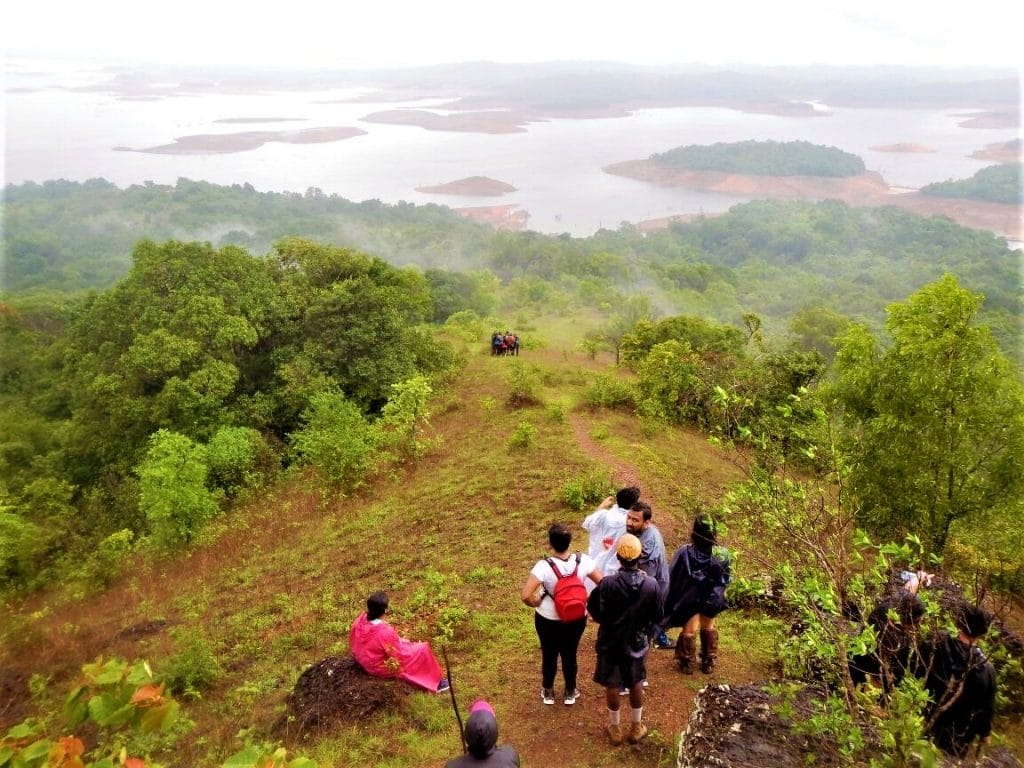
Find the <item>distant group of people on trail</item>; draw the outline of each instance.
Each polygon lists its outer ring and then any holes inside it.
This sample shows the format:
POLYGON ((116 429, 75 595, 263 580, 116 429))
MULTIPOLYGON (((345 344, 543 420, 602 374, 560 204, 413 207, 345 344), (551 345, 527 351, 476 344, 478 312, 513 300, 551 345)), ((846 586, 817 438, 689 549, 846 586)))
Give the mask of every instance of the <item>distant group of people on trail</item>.
POLYGON ((502 333, 499 331, 493 331, 491 339, 491 347, 492 355, 499 355, 518 356, 520 347, 520 340, 518 335, 510 331, 506 331, 502 333))
MULTIPOLYGON (((581 523, 589 538, 587 551, 572 551, 573 532, 565 523, 553 523, 548 530, 549 554, 535 561, 520 591, 521 602, 534 609, 534 624, 541 651, 541 704, 555 705, 555 683, 560 663, 563 681, 562 704, 572 706, 580 699, 577 653, 589 618, 598 624, 593 681, 604 688, 608 722, 604 729, 611 744, 639 743, 649 731, 643 720, 648 675, 647 658, 651 648, 674 650, 675 667, 683 674, 714 673, 720 643, 715 619, 730 606, 725 593, 731 577, 730 554, 718 544, 714 518, 700 510, 694 517, 688 542, 679 547, 668 562, 662 534, 653 522, 653 507, 641 499, 640 489, 631 485, 604 499, 581 523), (628 721, 622 721, 622 697, 629 703, 628 721), (667 637, 667 629, 682 628, 674 643, 667 637)), ((957 635, 940 632, 922 641, 915 633, 925 612, 917 591, 931 582, 931 573, 906 573, 900 593, 882 599, 867 618, 878 639, 874 652, 850 658, 850 675, 856 684, 879 683, 887 694, 908 672, 922 679, 930 697, 925 724, 934 743, 954 756, 965 757, 975 738, 986 744, 994 715, 995 671, 976 643, 988 630, 990 617, 979 607, 964 605, 955 612, 957 635)), ((356 660, 372 676, 399 678, 426 691, 455 694, 428 644, 402 640, 384 619, 389 599, 381 592, 369 596, 366 610, 351 627, 350 648, 356 660)), ((447 768, 510 768, 521 764, 513 747, 497 746, 498 728, 493 706, 480 699, 472 707, 462 733, 465 754, 448 762, 447 768)))

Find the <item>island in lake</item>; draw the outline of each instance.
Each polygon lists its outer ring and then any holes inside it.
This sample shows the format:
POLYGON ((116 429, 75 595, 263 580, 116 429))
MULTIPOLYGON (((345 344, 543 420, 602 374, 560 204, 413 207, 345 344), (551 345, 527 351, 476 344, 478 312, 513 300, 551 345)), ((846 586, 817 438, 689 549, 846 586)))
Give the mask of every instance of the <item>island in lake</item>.
POLYGON ((496 197, 517 191, 516 187, 505 182, 482 176, 473 176, 438 185, 416 187, 416 191, 424 193, 450 195, 478 197, 496 197))
POLYGON ((115 147, 115 151, 131 151, 156 154, 221 154, 242 152, 256 149, 269 142, 279 142, 297 144, 325 143, 347 139, 366 134, 364 130, 352 127, 322 127, 288 131, 253 131, 225 134, 202 134, 177 137, 174 143, 139 149, 121 146, 115 147))

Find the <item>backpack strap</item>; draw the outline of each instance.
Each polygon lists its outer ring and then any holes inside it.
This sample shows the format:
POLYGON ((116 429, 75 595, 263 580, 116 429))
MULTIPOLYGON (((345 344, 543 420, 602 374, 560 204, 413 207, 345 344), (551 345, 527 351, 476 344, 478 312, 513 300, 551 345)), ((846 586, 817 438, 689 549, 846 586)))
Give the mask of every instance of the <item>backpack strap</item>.
POLYGON ((545 558, 545 560, 548 564, 551 569, 554 573, 556 577, 556 582, 565 577, 565 575, 560 572, 551 558, 549 557, 545 558))
POLYGON ((581 563, 581 556, 580 552, 575 553, 576 563, 573 571, 571 575, 575 577, 577 576, 578 570, 581 563))

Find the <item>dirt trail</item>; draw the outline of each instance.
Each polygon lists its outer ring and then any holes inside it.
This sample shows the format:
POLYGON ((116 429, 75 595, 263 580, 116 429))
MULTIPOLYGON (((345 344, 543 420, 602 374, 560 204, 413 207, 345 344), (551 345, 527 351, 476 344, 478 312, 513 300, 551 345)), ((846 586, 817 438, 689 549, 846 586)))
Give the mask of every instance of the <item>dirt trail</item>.
MULTIPOLYGON (((505 713, 501 722, 501 741, 515 745, 525 765, 558 765, 621 766, 660 765, 667 757, 673 764, 677 736, 684 730, 694 708, 694 699, 701 687, 710 682, 737 684, 761 681, 766 674, 751 663, 748 657, 731 648, 735 642, 723 631, 723 645, 715 672, 711 675, 684 675, 677 670, 672 651, 651 650, 647 664, 649 680, 644 712, 645 721, 651 729, 651 735, 638 745, 612 748, 603 732, 608 720, 603 688, 592 681, 596 658, 594 648, 598 625, 589 622, 579 648, 579 685, 582 695, 575 706, 565 706, 558 697, 554 706, 544 706, 540 700, 540 655, 538 646, 531 666, 515 672, 513 678, 517 694, 512 697, 512 717, 505 713)), ((636 484, 643 488, 644 480, 636 465, 620 457, 590 435, 586 416, 574 413, 569 420, 577 443, 588 456, 608 468, 616 487, 636 484)), ((629 707, 624 697, 621 711, 624 722, 628 721, 629 707)), ((561 694, 562 682, 560 670, 555 692, 561 694)), ((658 499, 651 497, 652 504, 657 505, 658 499)), ((673 545, 667 542, 670 556, 673 545)), ((673 638, 679 630, 671 630, 673 638)))

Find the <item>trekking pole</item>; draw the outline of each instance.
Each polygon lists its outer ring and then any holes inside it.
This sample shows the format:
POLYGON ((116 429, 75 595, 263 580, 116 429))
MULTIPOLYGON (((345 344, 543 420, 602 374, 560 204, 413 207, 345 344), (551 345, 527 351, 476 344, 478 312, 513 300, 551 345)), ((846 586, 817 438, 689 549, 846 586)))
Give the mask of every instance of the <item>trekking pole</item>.
POLYGON ((445 664, 445 669, 449 685, 449 691, 454 712, 457 721, 460 739, 464 755, 468 751, 465 740, 464 729, 460 712, 458 707, 454 689, 454 681, 450 669, 450 665, 446 650, 446 645, 441 645, 442 654, 445 664))

